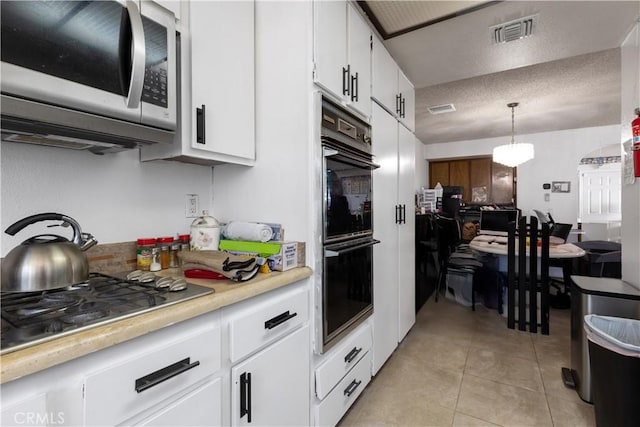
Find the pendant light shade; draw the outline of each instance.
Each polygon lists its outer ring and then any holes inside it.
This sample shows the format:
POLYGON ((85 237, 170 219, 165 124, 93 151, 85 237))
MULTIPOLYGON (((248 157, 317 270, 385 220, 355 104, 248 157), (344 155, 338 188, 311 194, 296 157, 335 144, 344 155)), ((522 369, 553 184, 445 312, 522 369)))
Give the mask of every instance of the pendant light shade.
POLYGON ((525 162, 534 158, 534 148, 533 144, 527 143, 514 143, 515 136, 514 125, 514 110, 518 103, 511 103, 507 105, 512 109, 512 134, 511 143, 495 147, 493 150, 493 161, 509 167, 515 167, 525 162))

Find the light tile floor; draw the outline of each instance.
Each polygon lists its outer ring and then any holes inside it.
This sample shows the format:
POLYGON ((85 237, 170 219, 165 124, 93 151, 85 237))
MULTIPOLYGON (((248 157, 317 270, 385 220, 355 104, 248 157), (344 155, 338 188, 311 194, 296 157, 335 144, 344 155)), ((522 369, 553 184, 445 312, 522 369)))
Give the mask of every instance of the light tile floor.
POLYGON ((576 392, 565 387, 561 379, 561 366, 570 367, 570 310, 551 310, 550 335, 546 336, 508 329, 504 318, 494 311, 477 304, 475 312, 446 298, 440 298, 436 304, 432 296, 418 313, 415 325, 342 420, 339 427, 367 426, 595 426, 594 407, 582 401, 576 392))

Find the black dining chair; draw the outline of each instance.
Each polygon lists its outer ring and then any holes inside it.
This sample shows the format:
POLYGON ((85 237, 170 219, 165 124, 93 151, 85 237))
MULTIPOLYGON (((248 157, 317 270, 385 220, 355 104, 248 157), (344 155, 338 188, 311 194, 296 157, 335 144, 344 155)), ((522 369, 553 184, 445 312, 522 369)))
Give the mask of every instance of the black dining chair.
POLYGON ((539 232, 538 227, 538 221, 536 217, 530 217, 528 226, 526 217, 521 217, 516 226, 516 222, 509 223, 507 246, 508 250, 507 261, 507 327, 515 330, 517 312, 517 324, 519 330, 526 331, 528 323, 530 332, 537 334, 539 326, 543 335, 549 335, 549 239, 550 235, 548 223, 543 223, 540 230, 541 242, 540 256, 538 256, 537 245, 539 232), (526 254, 527 246, 526 236, 529 236, 532 247, 527 258, 526 254), (516 229, 518 236, 518 253, 516 265, 516 229), (538 320, 538 292, 540 296, 540 315, 538 320), (538 277, 538 262, 540 266, 540 274, 538 277), (529 270, 529 275, 527 275, 527 265, 529 270))

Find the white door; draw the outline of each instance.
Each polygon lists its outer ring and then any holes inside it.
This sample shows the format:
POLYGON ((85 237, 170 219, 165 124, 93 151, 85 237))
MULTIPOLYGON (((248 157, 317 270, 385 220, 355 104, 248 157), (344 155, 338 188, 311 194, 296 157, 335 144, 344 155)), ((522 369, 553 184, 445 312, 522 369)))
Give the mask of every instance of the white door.
POLYGON ((398 93, 398 68, 395 62, 378 37, 374 36, 373 39, 372 65, 372 98, 379 102, 389 111, 393 114, 397 113, 396 97, 398 93))
POLYGON ((314 58, 315 66, 314 81, 320 86, 331 92, 339 98, 343 98, 343 87, 347 82, 342 70, 347 67, 347 6, 345 1, 315 1, 314 6, 314 58))
POLYGON ((406 76, 400 71, 398 71, 398 89, 401 96, 401 111, 399 115, 399 119, 411 132, 415 131, 415 91, 413 86, 406 76))
POLYGON ((583 171, 580 175, 580 218, 583 223, 605 223, 621 220, 621 171, 619 166, 617 169, 602 169, 583 171))
POLYGON ((254 57, 254 1, 226 2, 189 2, 191 42, 191 70, 182 70, 191 72, 191 86, 183 89, 183 93, 190 89, 192 100, 191 123, 191 148, 250 159, 255 159, 254 57), (204 116, 204 134, 197 138, 198 122, 204 116), (229 37, 233 38, 233 43, 229 43, 229 37))
POLYGON ((371 49, 370 45, 371 41, 371 30, 360 14, 356 11, 354 6, 349 5, 348 22, 348 35, 349 39, 348 50, 349 63, 351 67, 351 78, 356 79, 351 90, 356 92, 351 94, 352 106, 368 118, 371 114, 371 49))
POLYGON ((379 105, 374 103, 372 107, 372 140, 374 159, 381 167, 373 171, 373 222, 374 237, 381 242, 373 247, 374 271, 373 362, 373 374, 377 372, 396 348, 398 341, 398 281, 397 258, 398 249, 397 200, 397 132, 398 124, 395 118, 382 109, 379 105))
POLYGON ((403 208, 402 224, 398 228, 398 310, 399 314, 398 329, 398 341, 401 341, 415 322, 415 221, 414 196, 415 154, 415 136, 402 125, 398 125, 398 202, 403 208))
POLYGON ((231 418, 233 426, 257 425, 264 426, 298 426, 309 425, 309 386, 310 367, 309 352, 309 326, 305 327, 287 336, 248 359, 232 368, 231 377, 231 418))

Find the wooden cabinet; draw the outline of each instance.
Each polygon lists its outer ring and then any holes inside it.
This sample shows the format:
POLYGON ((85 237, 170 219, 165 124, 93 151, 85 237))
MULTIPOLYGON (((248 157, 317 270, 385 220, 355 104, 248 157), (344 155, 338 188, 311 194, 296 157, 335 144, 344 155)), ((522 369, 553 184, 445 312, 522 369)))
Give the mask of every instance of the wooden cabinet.
POLYGON ((315 1, 314 6, 314 82, 329 92, 335 97, 368 119, 371 113, 371 101, 370 97, 371 85, 371 32, 368 24, 352 4, 344 1, 315 1))
POLYGON ((461 159, 429 162, 429 187, 433 188, 438 182, 443 186, 463 186, 463 201, 468 204, 514 204, 516 199, 515 169, 493 162, 490 156, 481 158, 461 159))
POLYGON ((373 172, 373 204, 376 214, 374 218, 374 236, 382 242, 374 247, 374 295, 373 334, 373 373, 377 372, 404 337, 415 321, 415 222, 414 207, 415 136, 379 105, 374 104, 372 111, 372 142, 374 157, 382 166, 373 172))
POLYGON ((180 106, 180 126, 173 144, 145 146, 141 148, 141 160, 167 159, 200 164, 234 163, 244 165, 253 165, 255 161, 255 48, 254 1, 228 2, 182 2, 182 31, 180 39, 181 71, 180 106))
POLYGON ((411 131, 415 131, 415 94, 414 87, 408 79, 402 72, 384 46, 379 38, 373 36, 372 43, 372 82, 371 97, 402 123, 411 131))

